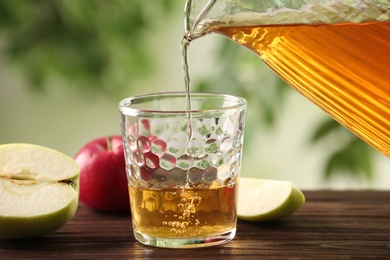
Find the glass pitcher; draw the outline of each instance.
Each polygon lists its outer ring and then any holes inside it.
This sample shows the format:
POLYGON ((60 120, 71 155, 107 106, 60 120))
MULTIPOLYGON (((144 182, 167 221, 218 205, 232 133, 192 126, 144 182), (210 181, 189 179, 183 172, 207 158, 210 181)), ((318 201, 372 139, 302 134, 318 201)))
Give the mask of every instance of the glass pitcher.
POLYGON ((210 33, 217 33, 225 36, 257 53, 263 61, 291 86, 351 131, 390 158, 390 0, 191 0, 187 0, 185 11, 186 37, 191 40, 210 33))

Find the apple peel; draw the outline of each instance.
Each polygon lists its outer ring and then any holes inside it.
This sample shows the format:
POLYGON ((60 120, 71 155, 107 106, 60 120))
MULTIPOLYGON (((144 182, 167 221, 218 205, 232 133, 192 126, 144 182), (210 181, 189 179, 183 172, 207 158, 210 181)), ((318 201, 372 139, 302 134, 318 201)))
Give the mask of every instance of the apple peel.
POLYGON ((122 137, 118 135, 102 137, 93 140, 84 145, 74 157, 80 168, 80 202, 87 206, 97 210, 115 213, 130 213, 130 207, 126 169, 122 137))

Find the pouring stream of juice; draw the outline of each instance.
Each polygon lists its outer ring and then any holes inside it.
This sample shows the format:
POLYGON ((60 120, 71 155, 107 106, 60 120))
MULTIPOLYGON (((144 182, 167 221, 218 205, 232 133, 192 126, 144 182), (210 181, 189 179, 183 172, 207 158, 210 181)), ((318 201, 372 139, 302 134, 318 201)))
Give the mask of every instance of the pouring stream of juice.
POLYGON ((182 59, 184 74, 185 89, 187 101, 186 99, 186 108, 188 121, 187 123, 188 127, 187 130, 187 134, 188 140, 190 140, 192 136, 192 120, 191 109, 192 111, 191 104, 191 85, 189 73, 188 61, 187 56, 188 58, 188 48, 190 44, 190 40, 188 40, 186 36, 183 36, 182 40, 181 41, 182 59))
MULTIPOLYGON (((193 27, 186 25, 186 36, 188 41, 212 33, 219 33, 257 53, 261 59, 291 86, 355 134, 390 158, 390 3, 383 1, 383 5, 364 0, 344 1, 328 1, 326 5, 307 4, 297 9, 283 8, 272 13, 244 12, 238 12, 214 19, 206 16, 218 0, 210 0, 199 16, 193 22, 193 27)), ((186 23, 190 23, 191 7, 192 0, 188 0, 186 8, 186 23)))

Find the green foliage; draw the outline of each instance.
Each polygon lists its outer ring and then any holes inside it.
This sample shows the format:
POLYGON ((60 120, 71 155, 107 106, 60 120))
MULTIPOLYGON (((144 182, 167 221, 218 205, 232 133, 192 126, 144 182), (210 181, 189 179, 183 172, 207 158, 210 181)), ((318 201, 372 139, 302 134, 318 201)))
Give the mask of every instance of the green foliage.
POLYGON ((159 22, 167 16, 175 5, 169 0, 150 1, 124 0, 107 1, 103 0, 59 0, 55 1, 49 0, 23 1, 0 1, 0 36, 5 42, 5 51, 10 59, 21 68, 31 81, 34 88, 41 89, 46 88, 45 82, 51 77, 61 77, 66 79, 72 86, 99 91, 104 91, 109 95, 114 96, 125 88, 130 87, 131 83, 148 75, 153 68, 154 61, 145 45, 145 34, 159 22))
POLYGON ((336 150, 327 152, 326 158, 326 166, 324 170, 324 176, 327 180, 339 173, 348 174, 356 178, 372 179, 373 175, 373 169, 372 160, 375 150, 356 136, 351 133, 346 131, 339 123, 329 118, 324 118, 314 131, 310 139, 311 143, 325 143, 330 139, 334 139, 341 145, 336 150))

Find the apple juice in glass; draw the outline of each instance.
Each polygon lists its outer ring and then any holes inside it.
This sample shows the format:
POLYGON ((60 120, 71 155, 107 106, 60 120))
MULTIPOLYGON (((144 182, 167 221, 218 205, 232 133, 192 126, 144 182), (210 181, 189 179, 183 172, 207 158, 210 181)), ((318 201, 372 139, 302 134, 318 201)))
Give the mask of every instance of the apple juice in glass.
POLYGON ((295 89, 318 106, 351 131, 387 156, 390 157, 390 0, 349 0, 345 1, 333 0, 211 0, 187 0, 186 9, 186 37, 189 41, 210 33, 218 33, 257 53, 263 61, 295 89))
POLYGON ((237 183, 239 178, 242 150, 246 101, 242 98, 221 94, 191 93, 191 111, 187 110, 187 93, 160 93, 128 98, 120 102, 122 136, 124 144, 133 229, 135 238, 140 242, 147 245, 178 248, 211 246, 227 242, 235 237, 237 214, 236 205, 237 183))

